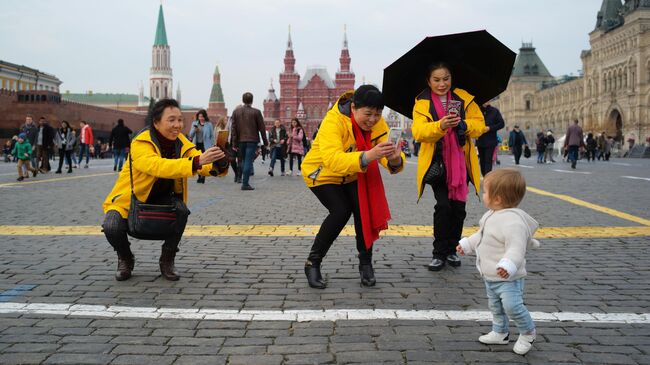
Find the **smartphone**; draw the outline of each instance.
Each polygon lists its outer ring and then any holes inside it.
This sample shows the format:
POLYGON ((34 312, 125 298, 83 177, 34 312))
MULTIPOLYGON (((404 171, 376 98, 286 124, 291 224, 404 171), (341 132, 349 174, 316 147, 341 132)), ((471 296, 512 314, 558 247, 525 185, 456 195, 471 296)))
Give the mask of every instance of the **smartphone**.
POLYGON ((395 145, 397 145, 398 142, 401 137, 402 133, 402 129, 400 128, 390 128, 389 134, 388 141, 395 145))
POLYGON ((458 100, 449 100, 448 103, 448 115, 453 116, 455 117, 460 115, 460 111, 462 107, 462 102, 458 100))

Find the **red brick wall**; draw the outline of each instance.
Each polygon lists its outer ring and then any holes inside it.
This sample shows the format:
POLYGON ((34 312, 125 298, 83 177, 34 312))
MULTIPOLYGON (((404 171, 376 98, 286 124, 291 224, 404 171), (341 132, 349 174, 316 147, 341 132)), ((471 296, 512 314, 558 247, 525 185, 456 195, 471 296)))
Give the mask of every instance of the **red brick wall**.
POLYGON ((64 101, 60 103, 18 103, 16 93, 1 89, 0 94, 0 140, 5 140, 18 132, 19 127, 24 124, 26 115, 31 115, 36 123, 41 116, 46 118, 53 127, 59 127, 62 120, 68 121, 74 129, 78 129, 80 120, 86 120, 90 125, 96 138, 107 138, 111 130, 116 124, 117 120, 121 118, 130 129, 136 132, 144 127, 145 115, 130 112, 120 111, 72 102, 64 101))

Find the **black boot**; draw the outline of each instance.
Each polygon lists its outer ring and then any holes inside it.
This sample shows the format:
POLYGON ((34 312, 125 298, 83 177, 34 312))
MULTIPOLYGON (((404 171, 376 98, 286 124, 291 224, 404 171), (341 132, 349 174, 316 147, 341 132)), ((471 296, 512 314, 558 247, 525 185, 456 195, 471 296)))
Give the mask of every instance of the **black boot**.
POLYGON ((361 280, 362 285, 365 286, 374 286, 376 283, 376 281, 372 264, 368 263, 366 264, 361 264, 359 265, 359 269, 361 280))
POLYGON ((128 279, 132 276, 132 272, 134 268, 134 257, 132 253, 124 254, 118 254, 118 265, 117 270, 114 278, 118 281, 123 281, 128 279))
POLYGON ((176 254, 176 249, 171 249, 163 247, 161 253, 159 261, 160 270, 163 277, 168 280, 173 281, 177 281, 180 277, 175 271, 175 266, 174 262, 176 254))
POLYGON ((306 261, 304 270, 308 281, 309 286, 313 288, 322 289, 326 288, 327 283, 323 280, 320 269, 320 263, 316 264, 310 261, 306 261))

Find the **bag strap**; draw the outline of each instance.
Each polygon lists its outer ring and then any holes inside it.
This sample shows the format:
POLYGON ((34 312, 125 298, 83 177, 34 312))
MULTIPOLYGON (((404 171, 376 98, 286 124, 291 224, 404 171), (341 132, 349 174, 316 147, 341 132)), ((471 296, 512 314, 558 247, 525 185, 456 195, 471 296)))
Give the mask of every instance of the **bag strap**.
POLYGON ((132 161, 131 154, 131 150, 130 148, 128 156, 129 158, 129 169, 130 179, 130 183, 131 193, 133 197, 134 195, 134 188, 132 170, 132 161))

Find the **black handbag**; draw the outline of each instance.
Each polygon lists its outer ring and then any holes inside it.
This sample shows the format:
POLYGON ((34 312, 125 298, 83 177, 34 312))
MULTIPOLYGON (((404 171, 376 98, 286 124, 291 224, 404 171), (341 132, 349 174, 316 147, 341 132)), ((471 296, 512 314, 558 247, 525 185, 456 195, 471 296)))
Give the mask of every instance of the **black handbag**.
POLYGON ((530 158, 531 156, 531 151, 529 147, 527 146, 525 146, 523 153, 524 151, 524 157, 526 158, 530 158))
POLYGON ((423 182, 432 186, 435 187, 442 183, 444 183, 445 171, 444 163, 442 159, 441 147, 441 143, 437 143, 436 148, 431 164, 428 169, 423 178, 423 182))
POLYGON ((145 240, 164 240, 182 233, 187 221, 190 212, 186 205, 181 198, 174 196, 173 195, 169 204, 156 204, 144 203, 138 200, 134 192, 132 169, 132 160, 129 152, 129 167, 131 190, 131 198, 130 209, 128 215, 128 234, 135 238, 145 240))

